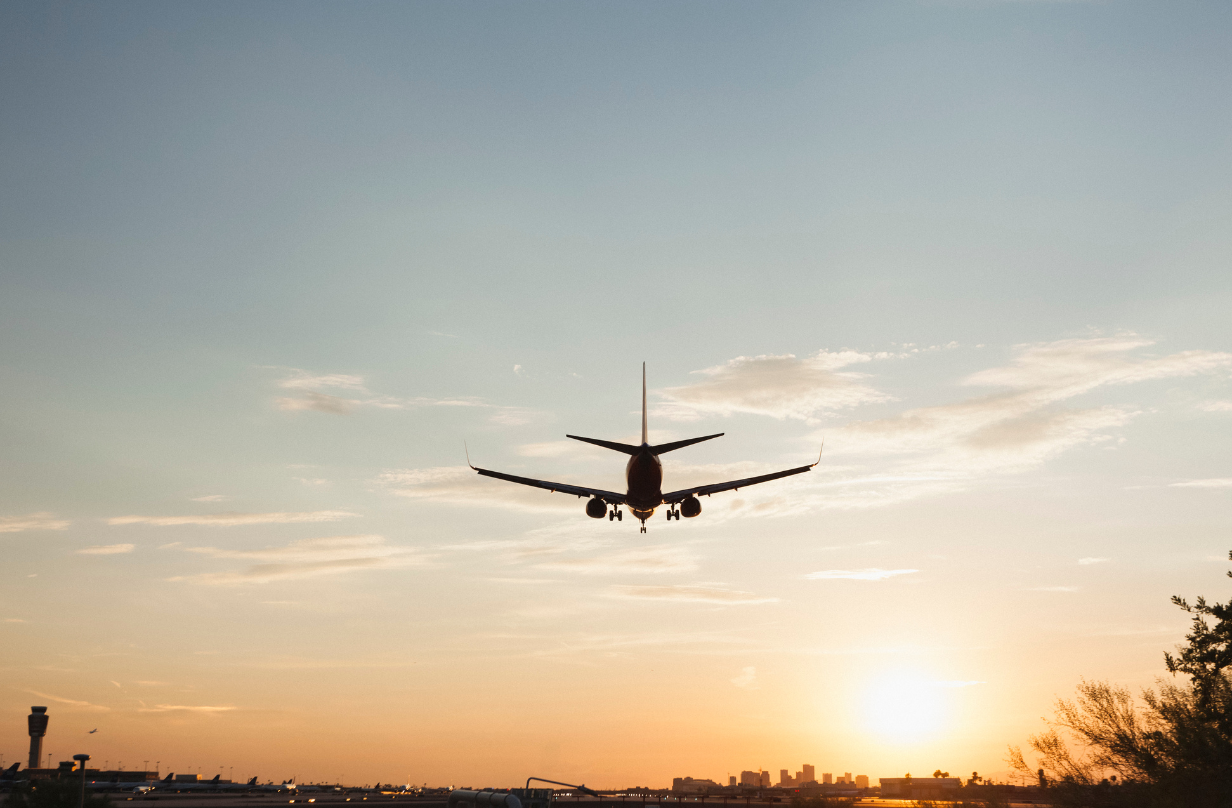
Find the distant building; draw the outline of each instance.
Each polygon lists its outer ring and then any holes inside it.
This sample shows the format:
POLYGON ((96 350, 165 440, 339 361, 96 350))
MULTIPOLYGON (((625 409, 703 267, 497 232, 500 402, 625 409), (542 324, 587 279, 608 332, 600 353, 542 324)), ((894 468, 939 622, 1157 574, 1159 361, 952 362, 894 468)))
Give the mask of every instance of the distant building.
POLYGON ((803 783, 816 782, 814 765, 809 764, 802 764, 802 772, 799 779, 799 782, 803 783))
POLYGON ((948 799, 953 797, 953 792, 961 787, 961 778, 941 778, 925 776, 913 778, 879 778, 882 797, 895 797, 905 799, 928 799, 943 798, 948 799))
POLYGON ((865 775, 857 775, 855 779, 855 783, 858 788, 865 789, 869 788, 869 778, 865 775))
POLYGON ((741 771, 740 778, 740 786, 756 787, 760 787, 761 781, 760 772, 746 771, 741 771))
POLYGON ((833 784, 832 773, 823 773, 823 777, 822 784, 833 784))
POLYGON ((690 777, 674 778, 672 785, 672 792, 679 794, 704 794, 711 790, 718 790, 720 787, 718 783, 708 779, 697 779, 690 777))
POLYGON ((737 784, 737 780, 736 776, 729 776, 729 784, 728 782, 729 787, 735 787, 737 784))
POLYGON ((783 787, 788 788, 796 785, 795 779, 790 775, 788 770, 780 770, 780 786, 783 787))
POLYGON ((760 771, 760 783, 761 787, 768 788, 772 786, 771 780, 771 776, 770 772, 762 770, 764 771, 760 771))
POLYGON ((843 782, 850 784, 854 782, 851 772, 845 772, 843 778, 843 782))

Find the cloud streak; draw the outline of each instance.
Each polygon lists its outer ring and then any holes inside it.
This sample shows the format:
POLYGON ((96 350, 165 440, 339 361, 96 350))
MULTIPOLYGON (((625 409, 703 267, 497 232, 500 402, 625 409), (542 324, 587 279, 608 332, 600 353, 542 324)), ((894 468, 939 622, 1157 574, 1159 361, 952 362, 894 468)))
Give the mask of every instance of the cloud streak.
POLYGON ((77 554, 88 555, 106 555, 123 554, 132 552, 134 548, 134 544, 114 544, 112 545, 99 545, 83 548, 76 551, 77 554))
POLYGON ((308 512, 234 513, 159 517, 134 515, 109 518, 106 523, 113 526, 135 524, 144 524, 156 526, 171 526, 194 525, 220 527, 225 527, 264 524, 285 524, 330 522, 358 516, 356 513, 339 510, 308 512))
POLYGON ((616 585, 610 589, 611 596, 624 599, 641 600, 655 600, 679 602, 705 603, 723 605, 750 605, 777 602, 779 598, 759 596, 752 593, 715 586, 687 585, 667 585, 663 586, 643 585, 616 585))
POLYGON ((65 530, 71 523, 67 520, 59 519, 49 512, 39 512, 22 516, 0 517, 0 533, 11 533, 35 530, 65 530))
POLYGON ((702 378, 698 382, 661 391, 664 402, 656 408, 656 413, 673 420, 695 420, 705 415, 729 416, 736 413, 765 415, 779 419, 791 418, 812 422, 822 413, 848 409, 867 403, 887 401, 890 397, 872 388, 866 381, 867 375, 846 369, 852 366, 890 357, 890 354, 873 354, 847 350, 832 352, 823 350, 812 356, 801 358, 791 354, 738 357, 723 364, 693 372, 702 378))
POLYGON ((294 542, 282 546, 249 550, 208 547, 192 547, 185 550, 215 559, 240 560, 256 562, 241 570, 174 577, 170 579, 213 585, 266 584, 279 581, 327 576, 363 570, 401 568, 426 565, 430 559, 412 548, 388 544, 380 535, 355 535, 311 539, 294 542))
POLYGON ((868 568, 860 570, 826 570, 805 574, 805 578, 811 580, 840 580, 838 579, 873 581, 885 580, 890 578, 920 572, 916 569, 892 569, 868 568))

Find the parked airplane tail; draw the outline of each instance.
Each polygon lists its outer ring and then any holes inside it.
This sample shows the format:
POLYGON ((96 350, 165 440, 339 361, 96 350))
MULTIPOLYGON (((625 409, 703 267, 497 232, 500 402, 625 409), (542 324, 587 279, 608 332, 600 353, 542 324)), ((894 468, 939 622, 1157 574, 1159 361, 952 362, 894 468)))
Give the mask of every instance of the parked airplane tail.
POLYGON ((174 776, 174 772, 170 772, 161 782, 168 783, 172 782, 174 776))
POLYGON ((20 762, 16 762, 2 772, 0 772, 0 779, 12 779, 21 764, 20 762))
POLYGON ((220 775, 216 775, 209 781, 212 783, 218 783, 220 779, 220 775))
POLYGON ((258 778, 255 776, 249 780, 247 784, 250 786, 254 786, 258 784, 257 783, 258 778))

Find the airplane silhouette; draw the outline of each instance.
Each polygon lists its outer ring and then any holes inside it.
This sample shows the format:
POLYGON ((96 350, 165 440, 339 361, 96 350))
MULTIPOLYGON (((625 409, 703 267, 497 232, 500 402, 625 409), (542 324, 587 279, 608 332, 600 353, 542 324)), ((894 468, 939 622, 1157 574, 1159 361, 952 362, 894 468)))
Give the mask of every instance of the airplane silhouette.
POLYGON ((92 734, 97 733, 98 729, 96 728, 89 731, 88 734, 92 734))
POLYGON ((651 446, 648 441, 645 363, 643 363, 642 424, 641 442, 638 446, 572 435, 566 437, 631 455, 626 467, 627 492, 623 494, 599 489, 521 477, 475 467, 466 456, 468 465, 480 475, 538 488, 590 498, 586 505, 586 515, 599 520, 606 514, 610 520, 623 520, 619 505, 627 505, 632 514, 641 521, 641 534, 646 532, 646 521, 660 505, 668 505, 667 520, 696 517, 701 511, 701 504, 697 497, 740 488, 810 471, 821 459, 812 464, 778 472, 714 484, 695 486, 665 493, 661 493, 662 467, 658 456, 677 449, 722 436, 722 433, 651 446))

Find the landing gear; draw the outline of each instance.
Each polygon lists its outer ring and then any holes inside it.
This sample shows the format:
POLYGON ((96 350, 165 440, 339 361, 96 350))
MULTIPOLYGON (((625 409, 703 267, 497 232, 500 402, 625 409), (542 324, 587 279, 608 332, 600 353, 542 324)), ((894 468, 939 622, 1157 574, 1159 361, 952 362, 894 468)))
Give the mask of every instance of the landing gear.
POLYGON ((668 521, 675 519, 678 521, 681 517, 679 510, 673 509, 669 509, 666 513, 666 517, 668 521))
POLYGON ((644 521, 643 521, 640 528, 640 533, 645 534, 647 531, 647 529, 644 521))
POLYGON ((609 521, 615 520, 622 521, 622 513, 617 507, 613 507, 609 513, 609 521))

